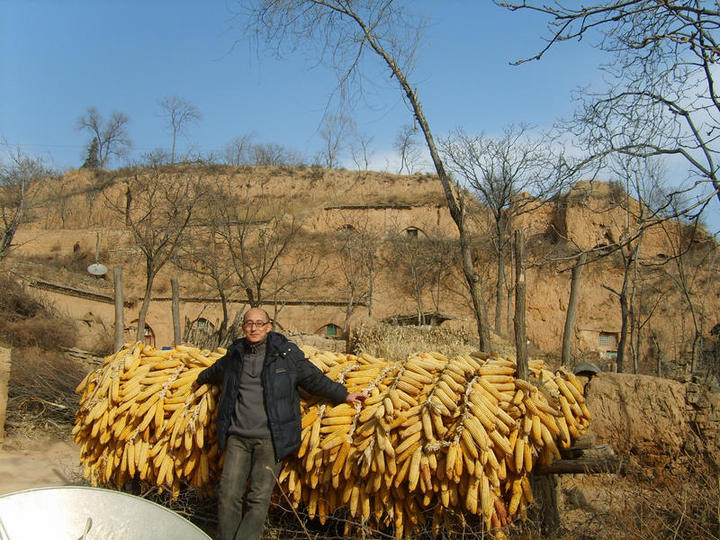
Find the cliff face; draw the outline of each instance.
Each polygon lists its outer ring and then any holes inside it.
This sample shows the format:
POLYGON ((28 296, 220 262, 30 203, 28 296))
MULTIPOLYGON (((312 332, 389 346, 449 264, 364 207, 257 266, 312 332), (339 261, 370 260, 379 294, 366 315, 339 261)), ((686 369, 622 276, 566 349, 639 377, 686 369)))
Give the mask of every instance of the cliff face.
MULTIPOLYGON (((687 230, 678 223, 651 228, 636 237, 625 252, 611 252, 614 244, 639 228, 643 209, 613 184, 582 181, 558 201, 550 201, 515 219, 513 226, 524 230, 528 239, 527 336, 540 349, 551 354, 559 351, 568 299, 573 255, 590 250, 593 262, 584 269, 572 348, 578 359, 585 357, 610 366, 621 328, 619 298, 627 265, 633 284, 627 293, 634 296, 635 319, 640 329, 641 371, 654 373, 659 356, 667 364, 686 362, 697 324, 705 336, 718 322, 720 291, 716 283, 717 259, 715 241, 697 234, 692 242, 687 230), (639 241, 637 265, 624 264, 639 241), (681 267, 672 256, 685 250, 681 267)), ((397 238, 444 239, 451 244, 458 234, 445 206, 440 184, 432 176, 400 176, 383 173, 276 167, 206 168, 181 167, 164 171, 165 175, 185 175, 213 186, 225 182, 236 193, 252 194, 254 202, 266 197, 286 202, 287 211, 304 220, 300 243, 286 255, 281 267, 295 272, 293 258, 310 250, 318 271, 271 306, 280 327, 320 333, 343 326, 349 292, 344 283, 348 263, 333 249, 340 230, 368 230, 378 238, 371 320, 416 313, 417 302, 392 255, 398 251, 397 238)), ((148 171, 109 171, 94 175, 87 171, 73 171, 40 187, 36 199, 39 203, 16 237, 16 248, 8 262, 26 276, 101 291, 112 296, 112 283, 91 279, 77 259, 78 252, 94 262, 96 238, 103 265, 123 265, 125 289, 130 305, 126 310, 126 325, 135 319, 144 284, 144 262, 117 208, 124 208, 128 178, 148 171)), ((202 318, 216 324, 221 314, 212 292, 191 275, 167 265, 156 280, 148 322, 159 344, 169 343, 172 337, 169 303, 169 278, 178 275, 182 286, 182 320, 202 318)), ((475 330, 461 274, 452 264, 445 269, 440 287, 426 286, 421 299, 425 311, 440 311, 451 319, 443 324, 475 330)), ((473 207, 478 269, 483 276, 488 309, 492 321, 496 273, 487 217, 481 208, 473 207)), ((52 299, 84 321, 89 313, 102 318, 103 327, 112 328, 111 308, 55 291, 52 299)), ((245 308, 241 291, 232 288, 231 313, 245 308)), ((355 306, 354 313, 367 315, 368 306, 355 306)), ((505 274, 512 279, 512 266, 508 256, 505 274)), ((508 335, 503 327, 496 333, 508 335)))

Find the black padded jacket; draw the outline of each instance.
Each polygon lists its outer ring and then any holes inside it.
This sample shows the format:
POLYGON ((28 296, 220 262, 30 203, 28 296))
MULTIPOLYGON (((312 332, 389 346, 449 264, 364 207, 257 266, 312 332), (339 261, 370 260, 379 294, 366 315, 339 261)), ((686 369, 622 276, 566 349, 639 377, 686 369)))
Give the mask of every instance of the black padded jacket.
MULTIPOLYGON (((281 334, 274 332, 269 332, 266 339, 266 357, 261 375, 264 397, 264 404, 277 462, 297 450, 301 442, 301 417, 298 387, 311 394, 325 398, 335 403, 342 403, 347 399, 348 391, 342 384, 334 382, 308 360, 299 348, 281 334)), ((234 341, 227 350, 226 354, 200 373, 197 379, 198 384, 222 384, 221 395, 217 412, 217 427, 219 450, 223 450, 227 437, 237 397, 238 387, 246 344, 246 339, 242 338, 234 341)))

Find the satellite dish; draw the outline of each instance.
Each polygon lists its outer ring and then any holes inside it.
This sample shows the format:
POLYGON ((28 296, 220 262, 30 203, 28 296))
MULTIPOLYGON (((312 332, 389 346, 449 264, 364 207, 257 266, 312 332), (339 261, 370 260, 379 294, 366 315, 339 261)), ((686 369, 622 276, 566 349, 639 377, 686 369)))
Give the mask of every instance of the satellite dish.
POLYGON ((106 274, 108 270, 106 266, 100 263, 94 263, 88 266, 87 270, 91 275, 98 276, 102 276, 106 274))
POLYGON ((19 539, 57 538, 68 539, 113 539, 158 540, 178 539, 189 540, 210 540, 209 536, 192 523, 174 512, 153 502, 126 493, 99 488, 69 486, 38 488, 16 492, 0 496, 0 538, 19 539))
POLYGON ((102 276, 106 274, 108 270, 106 266, 98 262, 99 246, 99 233, 97 231, 96 236, 95 262, 86 269, 90 274, 96 276, 102 276))

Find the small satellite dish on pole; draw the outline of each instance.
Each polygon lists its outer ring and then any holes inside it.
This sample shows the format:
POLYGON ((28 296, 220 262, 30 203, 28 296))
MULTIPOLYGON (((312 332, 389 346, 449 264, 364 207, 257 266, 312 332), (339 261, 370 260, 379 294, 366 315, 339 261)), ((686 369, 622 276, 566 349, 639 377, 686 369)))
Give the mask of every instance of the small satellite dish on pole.
POLYGON ((97 276, 101 276, 107 274, 108 268, 104 265, 99 263, 95 263, 88 266, 87 271, 92 275, 97 276))
POLYGON ((106 266, 98 262, 99 248, 99 233, 97 231, 96 236, 95 262, 87 268, 88 273, 97 277, 103 276, 107 273, 108 269, 106 266))

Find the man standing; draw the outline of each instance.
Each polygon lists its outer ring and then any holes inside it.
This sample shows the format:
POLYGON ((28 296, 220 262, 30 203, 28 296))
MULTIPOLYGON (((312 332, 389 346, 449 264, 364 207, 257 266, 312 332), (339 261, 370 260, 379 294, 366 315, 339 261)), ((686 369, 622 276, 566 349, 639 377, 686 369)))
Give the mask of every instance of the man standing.
POLYGON ((272 324, 266 311, 258 308, 253 308, 246 312, 243 321, 244 338, 235 340, 221 359, 198 375, 197 384, 223 384, 217 414, 218 443, 220 451, 227 447, 220 484, 218 513, 220 540, 253 540, 260 539, 276 478, 282 466, 282 460, 300 447, 301 418, 298 388, 336 403, 351 403, 362 402, 366 396, 360 393, 349 393, 345 387, 327 377, 307 359, 297 346, 278 333, 272 331, 272 324))

